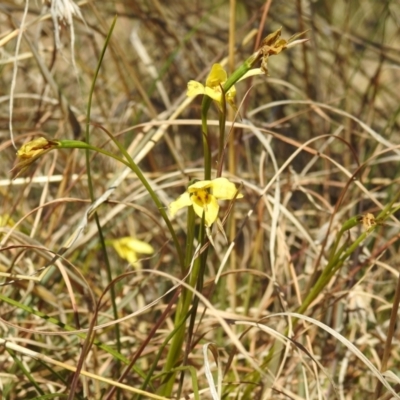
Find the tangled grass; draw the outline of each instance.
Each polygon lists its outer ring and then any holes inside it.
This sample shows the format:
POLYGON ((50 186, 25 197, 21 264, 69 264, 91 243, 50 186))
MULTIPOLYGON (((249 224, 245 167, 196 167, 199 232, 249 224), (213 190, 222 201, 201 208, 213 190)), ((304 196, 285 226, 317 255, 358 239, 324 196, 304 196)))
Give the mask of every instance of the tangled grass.
MULTIPOLYGON (((400 397, 400 338, 397 324, 400 293, 398 245, 400 66, 399 46, 400 6, 397 1, 314 1, 191 2, 55 0, 40 2, 5 1, 0 6, 1 91, 1 145, 0 272, 3 284, 0 293, 1 364, 0 387, 3 399, 161 399, 166 398, 223 399, 387 399, 400 397), (189 80, 204 82, 214 62, 224 64, 230 74, 257 49, 263 37, 281 27, 284 38, 305 30, 309 40, 268 60, 269 76, 257 76, 236 84, 238 113, 228 109, 223 125, 218 107, 211 107, 207 120, 212 173, 223 165, 223 175, 236 183, 244 197, 220 205, 220 221, 210 233, 199 280, 191 284, 190 277, 198 252, 181 267, 176 244, 161 213, 184 191, 191 179, 205 177, 200 97, 185 96, 189 80), (52 150, 14 178, 9 172, 15 165, 15 151, 25 143, 40 136, 53 140, 80 140, 119 158, 126 149, 148 184, 147 189, 135 170, 104 154, 76 149, 52 150), (128 237, 137 241, 131 247, 116 251, 117 240, 128 237), (222 125, 227 137, 222 159, 217 154, 222 125), (191 296, 189 311, 179 320, 182 297, 191 296), (182 345, 173 348, 177 335, 182 335, 182 345), (150 191, 154 192, 162 205, 154 204, 150 191), (116 14, 114 32, 109 31, 116 14)), ((188 225, 184 211, 170 221, 182 252, 197 245, 202 226, 199 217, 188 225)))

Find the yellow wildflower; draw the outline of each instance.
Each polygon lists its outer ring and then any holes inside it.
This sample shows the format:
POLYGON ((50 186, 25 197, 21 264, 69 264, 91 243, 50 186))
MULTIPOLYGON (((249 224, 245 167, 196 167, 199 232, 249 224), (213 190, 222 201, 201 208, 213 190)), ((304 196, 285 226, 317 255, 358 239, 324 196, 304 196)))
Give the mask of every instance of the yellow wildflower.
POLYGON ((230 200, 234 198, 243 198, 242 194, 238 192, 235 185, 227 179, 222 177, 210 180, 199 181, 189 186, 186 192, 181 195, 178 199, 169 204, 170 215, 173 217, 179 209, 192 205, 195 212, 201 219, 204 212, 205 224, 208 228, 215 222, 218 216, 219 208, 218 200, 230 200))
MULTIPOLYGON (((220 108, 222 104, 222 91, 221 87, 224 85, 228 78, 226 72, 220 64, 214 64, 206 80, 206 84, 205 86, 201 83, 193 80, 189 81, 187 87, 187 97, 193 97, 199 95, 206 95, 215 100, 220 108)), ((235 109, 235 105, 234 101, 236 93, 236 89, 233 85, 225 94, 225 98, 228 103, 235 109)), ((255 69, 251 70, 243 76, 240 80, 247 78, 247 77, 264 73, 259 67, 255 69)))
POLYGON ((134 265, 138 259, 137 254, 146 254, 150 255, 154 253, 153 247, 149 244, 143 241, 136 239, 132 237, 124 237, 110 241, 110 243, 114 248, 120 257, 126 260, 131 264, 134 265))
POLYGON ((17 152, 17 156, 22 159, 27 159, 36 158, 47 150, 51 150, 51 147, 57 142, 52 142, 43 137, 40 137, 29 142, 23 145, 17 152))
POLYGON ((10 172, 16 172, 14 178, 21 174, 25 169, 37 159, 44 154, 59 146, 61 142, 55 141, 50 141, 43 137, 40 137, 29 142, 23 145, 17 152, 18 162, 15 166, 10 172))

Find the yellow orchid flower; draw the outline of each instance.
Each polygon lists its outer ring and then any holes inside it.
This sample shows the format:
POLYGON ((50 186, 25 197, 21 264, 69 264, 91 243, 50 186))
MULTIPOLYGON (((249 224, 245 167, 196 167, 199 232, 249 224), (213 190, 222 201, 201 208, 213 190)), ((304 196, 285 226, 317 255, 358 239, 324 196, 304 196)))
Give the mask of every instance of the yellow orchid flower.
POLYGON ((190 206, 192 206, 196 214, 201 218, 202 218, 204 212, 205 224, 208 228, 215 222, 218 216, 219 207, 218 200, 230 200, 234 198, 243 198, 242 194, 238 192, 236 186, 226 178, 221 177, 213 180, 209 180, 199 181, 189 186, 186 192, 181 195, 178 199, 169 204, 170 215, 173 217, 179 209, 190 206))
MULTIPOLYGON (((221 88, 228 79, 226 72, 220 64, 214 64, 206 80, 206 84, 205 86, 199 82, 192 80, 188 82, 187 89, 187 97, 193 97, 199 95, 206 95, 210 97, 217 102, 218 106, 221 107, 222 103, 222 92, 221 88)), ((228 103, 235 109, 235 105, 234 101, 236 93, 236 89, 233 85, 225 94, 225 98, 228 103)), ((242 80, 250 76, 261 74, 264 72, 259 68, 251 70, 243 76, 240 80, 242 80)))
POLYGON ((51 150, 53 143, 45 138, 44 137, 40 137, 29 142, 24 144, 17 152, 17 157, 25 160, 26 159, 36 158, 47 150, 51 150))
POLYGON ((143 241, 136 239, 132 237, 124 237, 110 241, 110 243, 114 248, 120 257, 128 261, 130 264, 135 265, 138 259, 137 254, 146 254, 150 255, 154 253, 153 247, 149 244, 143 241))
POLYGON ((21 174, 25 169, 37 159, 44 154, 59 146, 61 142, 48 140, 42 136, 23 145, 17 152, 18 162, 15 166, 10 172, 16 172, 14 178, 21 174))

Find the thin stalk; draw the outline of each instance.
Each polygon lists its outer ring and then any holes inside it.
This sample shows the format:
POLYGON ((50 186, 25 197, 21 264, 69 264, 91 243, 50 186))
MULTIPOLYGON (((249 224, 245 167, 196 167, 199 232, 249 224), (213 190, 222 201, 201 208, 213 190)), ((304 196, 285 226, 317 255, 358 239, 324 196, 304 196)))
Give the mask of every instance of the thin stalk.
MULTIPOLYGON (((133 171, 146 189, 159 211, 166 224, 174 242, 175 248, 176 248, 182 273, 182 275, 185 271, 185 265, 183 255, 179 241, 174 229, 165 210, 165 206, 162 204, 157 195, 143 174, 141 170, 127 151, 124 146, 119 143, 112 135, 108 135, 111 139, 116 145, 124 156, 126 158, 128 167, 133 171)), ((109 132, 105 131, 107 134, 109 132)))
MULTIPOLYGON (((183 289, 177 308, 174 325, 180 327, 173 337, 171 345, 169 349, 165 365, 163 371, 169 374, 166 380, 159 389, 158 394, 162 395, 166 397, 170 397, 172 392, 176 374, 176 365, 181 353, 186 330, 186 326, 182 323, 188 316, 193 297, 193 293, 188 289, 183 289)), ((211 162, 211 152, 208 131, 207 115, 212 101, 208 96, 203 96, 201 113, 204 157, 204 180, 210 180, 212 167, 211 162)), ((199 276, 204 273, 208 253, 206 249, 195 259, 192 271, 189 279, 189 283, 192 288, 202 289, 203 276, 199 276)), ((258 52, 244 62, 244 64, 235 71, 223 86, 223 93, 226 93, 232 85, 251 69, 258 57, 258 52)), ((222 154, 224 146, 224 131, 221 135, 222 130, 225 130, 225 118, 226 112, 222 112, 220 118, 219 160, 222 162, 222 154)), ((202 248, 205 242, 205 234, 204 215, 203 217, 199 234, 199 242, 202 248)), ((186 262, 192 259, 192 252, 186 252, 186 262)), ((191 221, 191 226, 188 225, 188 233, 192 230, 194 226, 191 221)), ((193 302, 193 311, 195 314, 196 302, 193 302)), ((224 110, 225 108, 225 99, 223 99, 224 110)), ((193 314, 191 318, 196 318, 193 314)), ((187 238, 191 237, 190 233, 187 238)))
MULTIPOLYGON (((207 118, 208 112, 212 102, 211 98, 207 96, 203 96, 201 111, 202 129, 203 138, 204 158, 204 180, 211 180, 211 151, 209 146, 208 129, 207 118)), ((253 68, 260 56, 258 51, 251 56, 236 70, 233 73, 227 80, 223 86, 223 93, 225 93, 239 80, 249 71, 253 68)), ((221 136, 220 141, 219 147, 221 148, 221 136)), ((225 129, 225 125, 219 129, 225 129)))
MULTIPOLYGON (((181 323, 188 317, 190 307, 192 303, 193 294, 191 290, 184 288, 178 303, 176 312, 174 326, 181 326, 174 336, 167 356, 166 363, 163 369, 164 373, 170 373, 165 383, 162 385, 158 394, 162 395, 166 397, 170 397, 172 392, 176 374, 176 371, 171 373, 176 366, 177 361, 179 358, 182 350, 186 329, 186 325, 181 323)), ((203 252, 200 256, 195 259, 189 280, 189 283, 191 287, 195 288, 199 278, 199 274, 203 260, 207 253, 203 252)), ((202 248, 204 244, 205 232, 204 217, 200 226, 199 239, 202 248)))
MULTIPOLYGON (((116 23, 117 17, 115 16, 112 22, 100 55, 89 93, 86 120, 85 139, 88 144, 90 143, 90 133, 89 131, 91 116, 92 101, 96 83, 103 60, 116 23)), ((91 335, 89 334, 82 349, 82 353, 78 362, 78 366, 71 383, 69 395, 69 399, 73 399, 80 374, 80 370, 83 364, 83 361, 89 351, 90 345, 90 339, 91 335)), ((107 250, 99 218, 97 212, 95 212, 94 216, 99 235, 99 239, 104 257, 107 274, 110 283, 112 280, 111 266, 107 254, 107 250)), ((91 201, 94 202, 95 198, 91 174, 90 155, 89 149, 87 149, 85 153, 88 185, 91 201)), ((118 310, 116 302, 116 293, 113 284, 110 289, 112 309, 115 320, 118 320, 118 310)), ((121 350, 120 329, 119 324, 115 324, 115 331, 117 351, 120 352, 121 350)), ((120 362, 116 360, 117 375, 120 368, 120 362)), ((120 398, 120 391, 118 391, 117 398, 120 398)))
POLYGON ((204 161, 204 180, 211 180, 211 152, 209 144, 208 130, 207 117, 208 111, 211 104, 211 100, 208 96, 204 96, 202 103, 202 109, 201 113, 203 141, 204 161))
POLYGON ((219 113, 219 130, 218 151, 218 171, 222 171, 224 162, 223 158, 224 154, 225 145, 226 113, 227 108, 226 107, 226 103, 225 96, 222 96, 222 112, 219 113))
MULTIPOLYGON (((347 259, 376 227, 376 225, 367 231, 362 233, 349 247, 346 242, 336 253, 332 255, 326 267, 299 308, 298 307, 297 313, 304 313, 310 305, 324 288, 335 274, 342 266, 347 259)), ((353 217, 345 223, 341 230, 341 235, 337 238, 336 242, 339 241, 341 236, 344 232, 352 227, 354 222, 357 217, 353 217)), ((337 248, 337 243, 335 245, 337 248)))
POLYGON ((120 157, 101 148, 94 146, 82 141, 70 140, 62 140, 57 148, 58 149, 83 149, 93 151, 104 155, 108 157, 112 158, 128 167, 130 166, 129 162, 120 157))

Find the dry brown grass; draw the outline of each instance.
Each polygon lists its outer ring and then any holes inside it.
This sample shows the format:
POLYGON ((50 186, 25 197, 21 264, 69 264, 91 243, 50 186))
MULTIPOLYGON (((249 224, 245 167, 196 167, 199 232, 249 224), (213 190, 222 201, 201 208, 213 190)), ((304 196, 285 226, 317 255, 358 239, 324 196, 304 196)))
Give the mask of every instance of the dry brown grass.
MULTIPOLYGON (((91 181, 96 200, 120 177, 124 177, 109 199, 97 210, 99 226, 92 215, 78 240, 39 281, 14 279, 16 274, 34 276, 60 250, 77 230, 91 202, 85 157, 82 149, 54 151, 39 160, 13 182, 9 173, 15 161, 15 148, 38 135, 58 139, 83 139, 86 126, 86 107, 100 53, 114 15, 119 16, 96 83, 91 111, 90 142, 118 153, 100 127, 112 133, 131 153, 165 206, 179 195, 192 177, 202 178, 203 160, 199 98, 189 99, 184 96, 189 79, 204 80, 213 63, 229 57, 231 2, 77 1, 83 20, 74 15, 73 24, 50 17, 50 2, 29 2, 22 37, 19 28, 24 17, 25 2, 7 0, 0 5, 1 92, 1 234, 0 271, 6 284, 0 288, 1 365, 0 384, 3 399, 64 398, 134 398, 150 372, 152 379, 143 398, 155 398, 168 347, 161 348, 172 328, 181 272, 169 232, 141 182, 116 161, 98 154, 90 153, 91 181), (106 240, 130 235, 152 244, 156 253, 140 260, 140 268, 132 268, 108 245, 106 256, 100 244, 99 229, 106 240), (94 330, 94 344, 85 339, 91 326, 94 330), (55 20, 60 30, 60 46, 56 46, 55 20), (120 379, 123 385, 114 395, 111 391, 120 379), (116 319, 112 298, 118 307, 116 319), (130 361, 134 366, 123 374, 130 361)), ((341 226, 351 217, 371 213, 376 217, 390 203, 398 207, 400 70, 399 42, 400 6, 397 1, 273 1, 264 16, 264 1, 236 3, 235 67, 254 51, 256 39, 282 26, 285 37, 308 29, 309 42, 269 60, 269 77, 257 77, 237 85, 241 117, 236 121, 233 143, 224 174, 243 186, 244 199, 236 202, 226 229, 229 245, 220 234, 209 252, 203 290, 192 333, 186 341, 185 374, 177 377, 171 397, 214 399, 206 373, 210 368, 218 391, 219 378, 223 398, 264 399, 356 399, 391 398, 385 379, 400 394, 400 332, 393 325, 399 274, 398 240, 400 224, 396 213, 381 217, 374 229, 347 258, 297 322, 294 317, 322 270, 333 257, 331 252, 341 226), (236 244, 226 264, 224 258, 233 239, 236 244)), ((360 223, 343 235, 344 251, 366 231, 360 223)), ((218 114, 213 108, 209 115, 212 150, 217 148, 218 114)), ((183 245, 186 231, 185 212, 172 221, 183 245)), ((69 4, 69 0, 52 0, 53 4, 69 4)))

